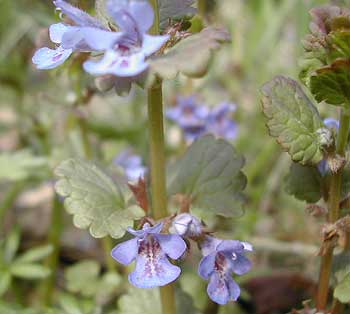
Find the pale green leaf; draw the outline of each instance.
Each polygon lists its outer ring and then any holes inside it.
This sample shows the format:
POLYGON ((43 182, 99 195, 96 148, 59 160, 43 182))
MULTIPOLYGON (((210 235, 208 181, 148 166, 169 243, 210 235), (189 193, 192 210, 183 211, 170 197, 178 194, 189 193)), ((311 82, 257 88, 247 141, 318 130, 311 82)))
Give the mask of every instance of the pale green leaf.
POLYGON ((39 264, 33 264, 29 263, 27 264, 17 263, 13 263, 10 268, 10 271, 13 276, 18 277, 24 279, 42 279, 48 277, 50 274, 50 269, 46 267, 39 264))
POLYGON ((10 286, 11 282, 11 277, 12 277, 10 272, 4 271, 2 272, 0 272, 0 297, 7 291, 10 286))
POLYGON ((343 279, 343 280, 339 282, 335 288, 334 293, 334 297, 338 299, 339 301, 343 303, 347 303, 350 302, 350 273, 348 273, 343 279))
MULTIPOLYGON (((118 305, 120 314, 143 314, 147 313, 158 314, 162 314, 160 300, 159 289, 140 289, 130 286, 128 293, 123 295, 119 300, 118 305)), ((178 314, 197 314, 198 312, 195 308, 191 297, 180 289, 176 289, 176 305, 178 314)))
POLYGON ((53 249, 52 245, 46 245, 44 246, 36 247, 29 250, 17 258, 15 262, 20 263, 30 263, 39 261, 43 259, 52 253, 53 249))
POLYGON ((179 72, 190 77, 201 77, 206 74, 212 54, 212 51, 219 48, 221 43, 229 40, 230 36, 226 30, 217 28, 211 27, 204 29, 199 33, 192 35, 182 40, 163 55, 156 56, 150 59, 149 60, 151 74, 160 76, 165 79, 174 79, 179 72))
POLYGON ((64 313, 65 314, 86 314, 83 310, 77 299, 73 296, 68 294, 61 294, 59 298, 59 304, 62 309, 63 309, 64 313))
POLYGON ((108 272, 103 275, 99 282, 96 297, 96 301, 100 304, 106 303, 105 302, 105 300, 110 298, 114 295, 115 295, 118 290, 117 289, 124 284, 124 281, 120 274, 116 272, 108 272))
POLYGON ((145 213, 138 207, 131 207, 127 208, 121 189, 113 180, 98 167, 91 162, 77 159, 70 159, 63 162, 56 168, 55 173, 59 178, 55 186, 56 192, 65 198, 64 205, 68 212, 73 215, 73 222, 76 227, 83 229, 88 228, 92 236, 99 238, 109 235, 115 238, 119 238, 123 236, 127 227, 133 225, 133 221, 142 217, 145 213))
POLYGON ((344 251, 342 253, 334 255, 333 261, 332 264, 332 273, 334 280, 338 283, 342 281, 349 273, 350 275, 350 262, 349 264, 350 258, 350 252, 344 251))
POLYGON ((176 166, 176 173, 172 181, 169 186, 169 195, 181 194, 191 198, 193 206, 226 216, 236 216, 242 214, 243 197, 242 192, 246 184, 246 179, 241 170, 244 164, 244 160, 242 156, 236 152, 232 145, 222 139, 216 139, 211 135, 206 135, 194 142, 188 149, 183 157, 176 166))
POLYGON ((38 175, 38 171, 48 169, 47 159, 43 157, 39 157, 35 156, 27 150, 24 150, 11 153, 4 152, 0 154, 0 180, 4 179, 12 181, 26 180, 29 177, 38 175))
POLYGON ((287 193, 288 193, 294 196, 298 199, 310 203, 316 203, 322 197, 321 188, 322 178, 317 168, 308 166, 303 166, 297 163, 293 163, 290 168, 289 174, 287 176, 285 180, 287 193))
POLYGON ((6 239, 5 243, 4 254, 3 256, 5 263, 11 263, 14 258, 19 247, 20 241, 20 231, 18 227, 14 227, 9 234, 6 239))
POLYGON ((317 70, 315 74, 310 78, 310 88, 316 100, 319 102, 325 101, 329 104, 341 106, 350 107, 350 61, 341 59, 336 61, 329 66, 324 67, 317 70))
POLYGON ((85 260, 74 265, 68 268, 65 273, 66 283, 68 291, 75 293, 80 293, 86 297, 95 295, 98 288, 97 282, 99 281, 100 265, 97 261, 91 260, 85 260))
POLYGON ((267 126, 271 136, 275 137, 284 150, 289 153, 293 161, 303 164, 318 164, 323 158, 323 149, 331 145, 333 141, 331 133, 324 125, 316 108, 305 94, 297 82, 289 78, 281 76, 277 76, 262 87, 262 96, 263 111, 267 119, 267 126))

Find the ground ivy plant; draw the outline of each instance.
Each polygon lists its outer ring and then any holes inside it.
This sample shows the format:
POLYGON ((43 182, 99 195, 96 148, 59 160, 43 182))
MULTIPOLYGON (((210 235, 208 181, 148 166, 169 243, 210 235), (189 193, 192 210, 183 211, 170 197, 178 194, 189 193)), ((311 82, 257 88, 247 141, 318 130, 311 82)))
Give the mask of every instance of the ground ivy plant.
MULTIPOLYGON (((189 31, 181 34, 176 23, 195 13, 194 1, 188 0, 96 0, 96 18, 63 0, 54 0, 53 5, 61 12, 62 22, 50 25, 49 34, 55 49, 45 47, 36 51, 32 60, 39 70, 48 70, 60 66, 73 54, 84 54, 83 68, 85 72, 96 77, 96 83, 99 89, 105 91, 114 88, 119 93, 128 93, 133 84, 138 85, 147 92, 148 120, 149 144, 150 160, 149 171, 132 183, 117 179, 101 165, 91 160, 72 158, 61 162, 54 172, 58 179, 55 186, 57 194, 64 199, 64 206, 73 217, 73 222, 76 227, 89 230, 92 236, 98 238, 110 237, 118 240, 128 233, 111 252, 112 257, 122 265, 136 264, 128 275, 130 284, 140 289, 160 287, 161 310, 163 314, 179 313, 176 308, 174 282, 181 275, 181 263, 191 252, 190 241, 196 242, 203 256, 197 270, 200 277, 208 282, 207 291, 211 300, 222 305, 239 298, 240 288, 231 275, 245 275, 251 268, 251 263, 245 253, 252 251, 252 245, 246 242, 217 238, 201 219, 190 212, 193 207, 215 214, 229 217, 242 215, 243 195, 246 179, 242 171, 244 159, 225 138, 232 139, 236 133, 235 125, 227 122, 226 115, 234 110, 234 105, 225 104, 202 117, 203 126, 197 135, 188 139, 191 144, 180 160, 171 166, 173 175, 167 178, 164 144, 162 80, 173 79, 179 74, 192 78, 201 77, 206 74, 213 52, 230 37, 225 29, 209 26, 196 33, 189 31), (174 198, 178 200, 175 213, 168 211, 169 202, 174 198)), ((273 132, 298 161, 316 163, 322 161, 324 149, 332 146, 331 134, 319 117, 313 119, 317 111, 298 86, 287 79, 281 78, 265 88, 265 107, 272 125, 276 126, 273 132), (291 94, 294 98, 285 111, 280 105, 279 96, 287 89, 286 100, 291 94), (302 130, 298 130, 301 110, 306 115, 302 130), (281 136, 282 124, 288 120, 287 133, 281 136), (284 85, 277 90, 275 84, 284 85), (299 106, 290 114, 294 105, 299 106), (299 140, 300 134, 306 140, 299 140)), ((88 290, 78 282, 81 270, 78 266, 68 272, 68 290, 80 291, 86 295, 96 295, 95 289, 88 290)), ((83 280, 96 282, 99 270, 94 263, 89 263, 81 267, 91 273, 83 280)), ((168 117, 174 121, 179 121, 186 133, 189 124, 181 124, 189 112, 180 110, 177 115, 168 111, 168 117)), ((134 289, 121 299, 132 304, 120 306, 130 308, 141 293, 134 289)), ((199 1, 198 7, 203 9, 206 1, 199 1)))
POLYGON ((304 55, 301 62, 302 66, 300 77, 305 86, 288 77, 278 76, 265 84, 261 89, 263 110, 270 135, 275 138, 284 150, 288 152, 293 162, 286 180, 287 191, 295 197, 308 203, 308 207, 314 214, 324 214, 326 218, 322 231, 322 245, 320 250, 321 262, 317 294, 314 312, 344 313, 344 305, 350 301, 349 251, 350 247, 349 202, 349 185, 348 144, 350 121, 350 81, 349 77, 350 39, 350 9, 333 6, 321 6, 311 10, 310 32, 303 41, 304 55), (316 106, 337 108, 339 119, 322 118, 316 106), (329 299, 329 288, 332 271, 334 275, 333 303, 329 299), (338 254, 334 255, 336 247, 338 254))

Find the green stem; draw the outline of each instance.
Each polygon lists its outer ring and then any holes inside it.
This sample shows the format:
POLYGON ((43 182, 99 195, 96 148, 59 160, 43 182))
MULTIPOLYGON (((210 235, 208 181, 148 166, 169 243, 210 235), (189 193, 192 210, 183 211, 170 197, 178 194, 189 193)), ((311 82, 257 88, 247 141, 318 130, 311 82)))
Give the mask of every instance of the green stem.
POLYGON ((160 81, 157 81, 155 85, 148 90, 148 115, 149 121, 150 143, 150 152, 151 174, 152 202, 152 212, 155 219, 160 219, 165 217, 168 215, 167 208, 166 186, 165 167, 164 142, 163 120, 162 99, 162 90, 160 81))
MULTIPOLYGON (((320 312, 326 309, 329 290, 329 282, 331 271, 333 255, 333 248, 330 248, 322 258, 318 285, 317 302, 317 308, 320 312)), ((343 169, 331 176, 329 193, 328 206, 329 213, 328 216, 328 222, 333 223, 339 219, 339 205, 341 198, 341 188, 343 169)), ((349 112, 347 112, 343 109, 341 113, 339 133, 337 138, 336 153, 344 158, 345 155, 345 150, 348 140, 350 117, 349 112)))
MULTIPOLYGON (((151 196, 152 211, 153 215, 156 220, 168 216, 167 207, 166 181, 164 145, 163 108, 162 97, 162 83, 158 78, 153 86, 148 91, 148 112, 150 143, 151 183, 151 196)), ((174 284, 170 284, 160 288, 160 292, 163 314, 176 314, 174 284)), ((160 32, 159 26, 160 21, 159 16, 159 8, 157 0, 150 0, 155 13, 155 17, 154 22, 150 31, 151 35, 158 35, 160 32)))
POLYGON ((205 19, 207 11, 207 0, 198 0, 198 5, 197 3, 198 8, 198 12, 200 16, 204 19, 205 19))
POLYGON ((43 299, 43 305, 46 306, 50 305, 52 303, 52 299, 56 278, 59 261, 60 239, 63 228, 63 207, 60 201, 56 195, 53 200, 52 210, 51 217, 50 231, 48 237, 48 241, 53 247, 53 251, 46 261, 47 265, 51 269, 51 274, 43 283, 41 287, 42 291, 43 299))
POLYGON ((113 247, 113 241, 111 237, 107 236, 101 239, 105 255, 106 260, 105 261, 108 271, 113 272, 115 272, 117 268, 117 265, 111 256, 110 253, 112 251, 113 247))
MULTIPOLYGON (((156 220, 166 217, 168 215, 167 208, 166 180, 165 171, 164 139, 162 100, 162 91, 161 82, 157 81, 148 91, 148 117, 149 121, 150 143, 151 182, 151 195, 152 211, 153 215, 156 220)), ((174 287, 172 283, 168 285, 160 288, 160 292, 163 314, 176 314, 174 287)))

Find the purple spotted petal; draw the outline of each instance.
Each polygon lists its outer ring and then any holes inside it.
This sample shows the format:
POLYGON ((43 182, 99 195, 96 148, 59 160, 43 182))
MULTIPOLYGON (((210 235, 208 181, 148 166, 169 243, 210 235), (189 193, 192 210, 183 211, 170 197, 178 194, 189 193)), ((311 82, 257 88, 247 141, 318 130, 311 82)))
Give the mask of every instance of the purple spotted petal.
POLYGON ((226 304, 230 299, 230 292, 226 283, 225 278, 226 277, 221 276, 216 272, 210 276, 210 278, 209 283, 207 288, 207 292, 210 298, 215 302, 222 305, 226 304))
POLYGON ((204 256, 200 262, 198 269, 198 273, 203 279, 208 280, 210 276, 214 271, 215 265, 216 253, 213 253, 206 256, 204 256))
POLYGON ((204 241, 203 241, 201 245, 201 249, 203 256, 209 255, 210 254, 216 251, 217 246, 222 242, 224 241, 222 240, 214 237, 208 236, 207 235, 204 241))
POLYGON ((163 234, 154 234, 154 236, 157 240, 161 248, 169 257, 173 259, 177 259, 181 257, 184 253, 187 247, 185 242, 179 235, 163 234))
POLYGON ((115 20, 120 29, 130 34, 135 33, 135 36, 138 36, 143 33, 147 32, 152 25, 154 17, 154 13, 152 8, 148 1, 122 0, 109 0, 107 4, 107 11, 115 20))
POLYGON ((233 272, 239 275, 242 275, 246 273, 251 269, 252 265, 251 261, 248 258, 241 254, 237 254, 236 256, 229 256, 232 257, 228 260, 230 260, 231 268, 233 272))
POLYGON ((86 27, 82 29, 83 35, 85 39, 87 44, 94 50, 100 51, 105 50, 111 49, 115 44, 117 42, 123 37, 122 33, 113 32, 105 30, 94 28, 88 27, 86 27))
POLYGON ((153 36, 145 34, 143 36, 142 46, 141 49, 145 56, 149 56, 158 51, 166 42, 169 38, 169 36, 168 35, 160 36, 153 36))
POLYGON ((60 44, 62 41, 63 34, 69 30, 70 28, 70 26, 68 26, 62 23, 55 23, 57 24, 52 24, 49 28, 49 33, 51 41, 55 43, 60 44))
POLYGON ((100 76, 98 75, 112 74, 123 77, 133 76, 139 74, 145 70, 148 66, 144 59, 145 59, 144 55, 139 53, 123 56, 117 52, 112 50, 107 50, 103 57, 98 62, 92 61, 87 61, 83 64, 85 71, 93 75, 100 76))
POLYGON ((76 27, 72 26, 64 33, 62 37, 62 41, 61 45, 63 49, 69 49, 85 51, 91 51, 91 49, 87 44, 85 40, 83 32, 81 27, 76 27))
POLYGON ((128 232, 137 237, 141 238, 145 236, 147 234, 156 234, 160 233, 163 227, 163 223, 161 222, 151 227, 150 226, 148 223, 145 223, 142 230, 135 230, 129 227, 127 229, 128 232))
POLYGON ((164 222, 159 222, 159 223, 151 227, 150 228, 149 224, 145 224, 143 227, 144 230, 149 234, 158 234, 160 233, 162 229, 164 224, 162 223, 164 222))
POLYGON ((36 51, 33 57, 32 56, 32 61, 36 66, 39 69, 52 69, 62 64, 66 60, 68 59, 72 52, 72 49, 68 49, 66 50, 59 47, 55 50, 50 49, 46 47, 45 47, 36 51))
POLYGON ((243 253, 244 251, 244 246, 240 241, 236 240, 224 240, 216 247, 217 251, 224 251, 233 252, 237 254, 243 253))
POLYGON ((52 1, 57 8, 57 9, 61 10, 63 14, 67 15, 76 25, 81 26, 89 26, 93 27, 104 28, 104 27, 100 21, 81 10, 71 5, 65 1, 61 0, 52 1))
POLYGON ((163 286, 177 279, 181 272, 180 268, 171 264, 166 257, 159 244, 151 235, 144 240, 140 242, 139 249, 139 253, 136 259, 136 266, 134 271, 129 274, 129 281, 138 288, 151 288, 159 286, 163 286))
POLYGON ((120 263, 124 265, 128 265, 129 264, 136 258, 138 251, 138 238, 134 238, 134 239, 129 240, 119 244, 113 249, 111 253, 112 257, 120 263))
POLYGON ((232 301, 236 301, 240 295, 240 288, 236 282, 229 276, 227 276, 226 281, 227 286, 229 290, 229 294, 231 302, 232 301))

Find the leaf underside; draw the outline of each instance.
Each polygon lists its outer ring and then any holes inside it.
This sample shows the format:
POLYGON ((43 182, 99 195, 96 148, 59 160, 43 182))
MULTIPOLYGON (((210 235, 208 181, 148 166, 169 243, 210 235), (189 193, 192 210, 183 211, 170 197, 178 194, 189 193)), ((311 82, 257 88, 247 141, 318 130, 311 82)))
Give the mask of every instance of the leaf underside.
POLYGON ((199 33, 190 36, 182 40, 163 55, 154 57, 149 60, 150 67, 150 71, 153 76, 157 75, 164 79, 174 79, 179 72, 190 77, 201 77, 206 74, 212 54, 212 51, 219 48, 221 43, 228 41, 230 37, 227 31, 221 28, 208 27, 204 29, 199 33))
POLYGON ((295 197, 300 200, 305 201, 309 203, 316 203, 322 197, 321 190, 321 183, 322 179, 320 173, 316 167, 303 166, 297 163, 293 163, 290 168, 289 174, 287 176, 285 180, 287 193, 295 197))

